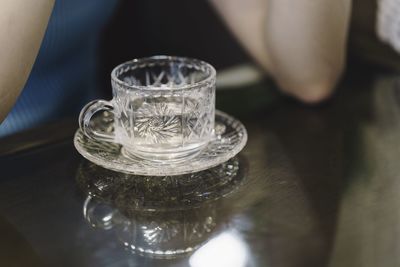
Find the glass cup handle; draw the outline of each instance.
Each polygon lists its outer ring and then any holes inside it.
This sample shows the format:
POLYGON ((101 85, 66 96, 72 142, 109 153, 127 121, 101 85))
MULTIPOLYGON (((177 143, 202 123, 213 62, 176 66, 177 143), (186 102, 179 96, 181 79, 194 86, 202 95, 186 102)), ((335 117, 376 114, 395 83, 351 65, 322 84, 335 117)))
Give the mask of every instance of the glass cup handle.
POLYGON ((91 127, 90 122, 94 114, 100 111, 112 111, 114 108, 110 101, 100 100, 93 100, 84 106, 80 113, 79 118, 79 127, 87 137, 97 140, 101 141, 112 142, 114 141, 114 134, 105 132, 96 131, 91 127))

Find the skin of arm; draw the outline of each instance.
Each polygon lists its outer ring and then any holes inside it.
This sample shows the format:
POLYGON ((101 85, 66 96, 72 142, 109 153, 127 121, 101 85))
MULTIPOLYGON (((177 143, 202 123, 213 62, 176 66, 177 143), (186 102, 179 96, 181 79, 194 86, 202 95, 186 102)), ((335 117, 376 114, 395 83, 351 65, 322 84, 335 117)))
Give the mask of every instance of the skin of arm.
POLYGON ((277 82, 284 92, 297 98, 306 103, 316 103, 328 98, 331 94, 343 70, 345 61, 347 37, 351 10, 351 0, 245 0, 210 0, 217 10, 222 16, 228 26, 238 39, 256 60, 277 82))
POLYGON ((55 0, 1 0, 0 5, 0 96, 0 122, 2 122, 16 101, 27 80, 39 50, 51 13, 55 0))

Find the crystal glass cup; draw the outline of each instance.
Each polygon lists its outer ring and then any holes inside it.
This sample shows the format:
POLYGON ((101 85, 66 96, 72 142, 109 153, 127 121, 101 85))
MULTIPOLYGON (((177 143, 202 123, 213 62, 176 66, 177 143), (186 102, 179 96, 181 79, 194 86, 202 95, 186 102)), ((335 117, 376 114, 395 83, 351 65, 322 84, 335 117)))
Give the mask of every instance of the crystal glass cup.
POLYGON ((215 99, 215 89, 216 71, 210 64, 196 59, 166 56, 157 56, 148 58, 136 59, 119 65, 111 72, 111 80, 113 91, 113 97, 112 101, 95 100, 87 104, 80 113, 79 122, 80 128, 87 137, 101 141, 117 143, 122 145, 122 153, 128 157, 134 156, 153 161, 172 162, 182 161, 196 156, 207 145, 214 135, 215 99), (92 127, 90 122, 94 114, 100 111, 110 111, 114 116, 114 131, 101 131, 92 127))

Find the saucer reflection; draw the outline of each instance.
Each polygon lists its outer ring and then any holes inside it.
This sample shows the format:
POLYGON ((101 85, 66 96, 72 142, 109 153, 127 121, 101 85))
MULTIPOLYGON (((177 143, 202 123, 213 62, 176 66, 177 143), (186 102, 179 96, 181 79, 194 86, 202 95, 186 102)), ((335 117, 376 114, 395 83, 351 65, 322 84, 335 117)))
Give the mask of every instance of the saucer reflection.
MULTIPOLYGON (((196 250, 211 238, 225 229, 228 214, 219 211, 222 204, 218 200, 226 198, 240 187, 244 180, 247 169, 245 164, 241 164, 239 158, 234 158, 223 164, 208 170, 197 173, 179 176, 157 177, 136 176, 110 171, 97 166, 87 161, 83 161, 78 171, 76 179, 79 186, 87 195, 83 208, 83 213, 86 221, 92 227, 114 232, 117 239, 123 246, 138 254, 154 258, 173 258, 186 255, 196 250)), ((224 208, 227 212, 230 208, 224 208)))

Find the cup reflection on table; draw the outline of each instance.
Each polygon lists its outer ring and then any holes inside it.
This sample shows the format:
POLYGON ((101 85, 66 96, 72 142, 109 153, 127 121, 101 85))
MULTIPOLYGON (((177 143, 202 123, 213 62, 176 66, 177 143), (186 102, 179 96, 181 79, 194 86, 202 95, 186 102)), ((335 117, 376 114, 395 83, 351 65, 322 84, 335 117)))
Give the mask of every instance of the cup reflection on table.
POLYGON ((142 255, 158 258, 171 258, 187 254, 195 250, 217 230, 217 223, 216 208, 212 203, 192 210, 168 211, 156 212, 158 211, 139 211, 128 216, 124 214, 119 210, 106 206, 97 199, 87 196, 83 210, 84 216, 91 226, 106 229, 104 230, 114 229, 118 239, 124 246, 142 255), (101 212, 97 209, 103 209, 101 212), (100 215, 104 217, 95 217, 100 215))
MULTIPOLYGON (((85 219, 92 227, 107 230, 113 230, 120 243, 133 252, 148 257, 165 259, 185 256, 195 251, 213 237, 227 228, 228 212, 219 212, 223 204, 219 201, 237 191, 245 179, 246 168, 240 164, 239 158, 234 158, 223 164, 206 171, 186 175, 163 177, 156 177, 136 176, 110 171, 97 166, 87 161, 83 161, 78 171, 77 178, 78 186, 88 194, 83 206, 83 212, 85 219)), ((223 210, 227 211, 229 208, 224 207, 223 210)))

